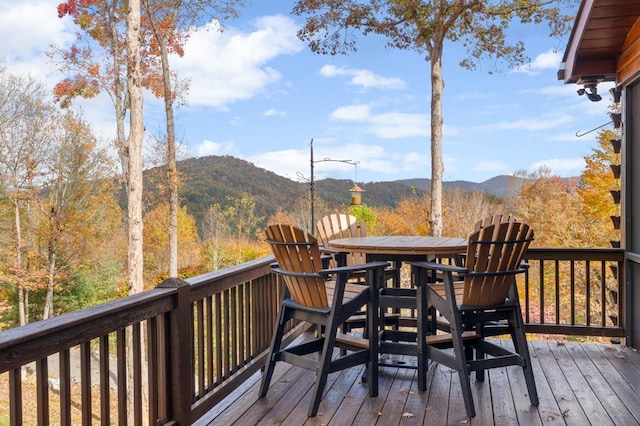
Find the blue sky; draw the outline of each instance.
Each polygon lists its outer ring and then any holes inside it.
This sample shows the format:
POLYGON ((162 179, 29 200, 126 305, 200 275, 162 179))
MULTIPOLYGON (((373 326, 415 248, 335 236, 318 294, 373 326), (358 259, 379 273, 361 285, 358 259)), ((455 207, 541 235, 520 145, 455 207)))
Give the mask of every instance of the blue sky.
MULTIPOLYGON (((430 177, 429 106, 430 102, 429 65, 417 52, 388 49, 381 38, 361 38, 358 52, 345 56, 316 56, 295 36, 302 20, 289 14, 293 2, 252 0, 239 19, 225 24, 225 32, 216 31, 215 23, 209 23, 191 34, 184 58, 175 58, 173 68, 191 83, 186 105, 176 111, 177 134, 182 143, 181 156, 232 155, 297 181, 299 175, 309 178, 309 141, 314 140, 314 159, 352 160, 358 167, 338 162, 316 162, 315 178, 353 179, 362 182, 430 177)), ((484 181, 494 176, 523 170, 531 172, 544 165, 560 176, 578 176, 585 165, 583 160, 597 145, 594 132, 580 138, 575 135, 608 122, 609 86, 601 84, 602 102, 594 103, 576 94, 577 85, 564 85, 556 76, 568 36, 561 40, 548 37, 545 26, 513 28, 511 36, 524 41, 533 63, 525 69, 489 74, 495 64, 483 61, 475 71, 463 70, 457 65, 465 53, 459 45, 446 44, 444 63, 444 180, 484 181)), ((64 76, 55 72, 44 54, 51 45, 66 46, 72 41, 75 29, 69 19, 58 20, 56 10, 57 0, 0 1, 0 65, 17 74, 30 74, 45 81, 51 87, 64 76)), ((115 129, 111 104, 105 97, 76 103, 99 136, 107 142, 115 129)), ((148 136, 162 133, 163 113, 161 102, 146 93, 145 119, 148 136)))

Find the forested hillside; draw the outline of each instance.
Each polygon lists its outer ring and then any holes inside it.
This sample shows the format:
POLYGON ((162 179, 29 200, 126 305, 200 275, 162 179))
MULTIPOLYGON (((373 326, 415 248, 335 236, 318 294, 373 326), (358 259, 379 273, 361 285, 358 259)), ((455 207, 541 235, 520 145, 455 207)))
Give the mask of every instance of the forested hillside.
MULTIPOLYGON (((304 182, 296 182, 267 170, 257 167, 251 163, 232 156, 208 156, 187 159, 177 163, 183 184, 180 190, 182 205, 187 207, 188 212, 200 220, 208 208, 217 203, 224 205, 228 197, 235 198, 247 195, 255 201, 257 214, 264 217, 270 217, 280 208, 302 198, 309 198, 309 184, 304 182)), ((393 208, 403 199, 416 194, 421 196, 429 192, 430 179, 413 179, 383 182, 358 183, 360 187, 366 191, 363 196, 363 201, 367 206, 393 208)), ((460 189, 467 192, 479 190, 493 196, 501 198, 510 193, 517 193, 524 178, 509 176, 498 176, 484 182, 478 183, 463 181, 444 182, 445 189, 460 189)), ((350 197, 349 190, 355 184, 350 180, 329 179, 315 181, 316 198, 322 200, 331 208, 349 204, 350 197)), ((145 171, 145 207, 149 209, 166 199, 166 168, 158 167, 145 171)), ((121 199, 124 204, 124 193, 121 199)))

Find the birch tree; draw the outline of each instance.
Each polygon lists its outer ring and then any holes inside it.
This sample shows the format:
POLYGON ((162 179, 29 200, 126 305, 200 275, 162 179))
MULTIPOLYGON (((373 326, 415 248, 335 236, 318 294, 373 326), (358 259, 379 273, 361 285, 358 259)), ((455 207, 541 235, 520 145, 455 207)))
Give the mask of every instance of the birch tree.
POLYGON ((215 17, 218 21, 237 16, 237 8, 243 6, 243 2, 230 0, 142 0, 143 10, 143 25, 147 30, 148 42, 145 47, 147 53, 143 56, 150 68, 159 69, 159 73, 150 73, 145 84, 157 96, 163 98, 166 122, 166 136, 167 148, 166 153, 167 175, 169 191, 169 277, 177 277, 178 269, 178 219, 180 179, 177 168, 176 155, 176 142, 174 116, 174 107, 176 100, 180 101, 188 88, 188 82, 184 80, 180 81, 170 67, 169 55, 174 54, 181 57, 184 53, 184 45, 193 26, 203 19, 215 17))
POLYGON ((0 178, 13 208, 14 255, 15 259, 12 277, 17 287, 20 326, 29 323, 29 288, 42 278, 36 271, 30 271, 24 259, 28 247, 24 234, 23 212, 28 209, 35 199, 37 186, 41 180, 44 173, 44 165, 49 155, 48 132, 50 125, 51 110, 45 101, 45 94, 41 83, 35 79, 16 76, 0 68, 0 178))
POLYGON ((467 49, 467 56, 459 62, 462 67, 473 70, 481 59, 488 58, 508 66, 521 66, 529 60, 525 54, 525 47, 522 41, 511 42, 507 36, 507 29, 511 23, 533 24, 548 23, 551 37, 566 34, 573 19, 563 14, 562 7, 575 7, 574 2, 567 0, 389 0, 296 0, 293 13, 300 16, 306 16, 306 22, 297 35, 307 42, 313 52, 324 54, 348 53, 356 51, 358 35, 376 34, 386 37, 389 47, 405 50, 413 50, 422 55, 430 64, 431 98, 430 146, 431 150, 431 202, 429 215, 430 235, 440 236, 443 229, 442 201, 444 164, 442 158, 442 132, 444 120, 442 110, 442 99, 444 92, 443 60, 445 41, 460 43, 467 49))
POLYGON ((142 146, 144 135, 142 90, 143 80, 141 61, 141 0, 85 0, 81 2, 68 0, 58 4, 58 17, 70 16, 81 31, 77 32, 76 42, 66 50, 55 48, 49 54, 57 60, 60 70, 70 75, 55 86, 56 99, 66 108, 77 97, 92 98, 104 92, 113 104, 116 122, 115 145, 118 151, 127 192, 128 210, 128 277, 129 295, 141 292, 143 288, 142 224, 142 146), (127 113, 129 119, 128 136, 126 132, 127 113))

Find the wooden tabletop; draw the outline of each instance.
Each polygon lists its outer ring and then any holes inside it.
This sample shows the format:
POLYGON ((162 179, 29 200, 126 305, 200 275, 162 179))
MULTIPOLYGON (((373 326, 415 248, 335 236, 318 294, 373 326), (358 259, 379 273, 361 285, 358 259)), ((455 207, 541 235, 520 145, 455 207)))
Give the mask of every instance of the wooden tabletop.
POLYGON ((452 255, 466 252, 467 239, 446 237, 418 236, 372 236, 370 237, 359 237, 336 239, 328 241, 329 245, 332 249, 370 254, 418 255, 452 255))

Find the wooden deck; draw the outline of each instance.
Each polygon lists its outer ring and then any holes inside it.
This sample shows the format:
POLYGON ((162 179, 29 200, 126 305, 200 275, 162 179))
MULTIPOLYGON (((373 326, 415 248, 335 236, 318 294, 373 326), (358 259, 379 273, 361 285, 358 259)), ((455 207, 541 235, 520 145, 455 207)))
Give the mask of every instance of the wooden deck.
POLYGON ((466 416, 457 376, 448 368, 436 364, 429 371, 427 392, 417 392, 416 370, 381 367, 379 397, 368 397, 367 387, 360 380, 362 367, 331 374, 316 418, 307 418, 309 391, 314 379, 314 373, 282 363, 278 365, 268 395, 262 399, 257 398, 260 376, 256 375, 232 398, 224 401, 196 424, 203 425, 357 425, 416 425, 420 424, 449 425, 534 425, 539 424, 598 425, 640 425, 640 353, 618 345, 563 343, 531 340, 532 360, 540 402, 538 408, 530 405, 522 372, 518 366, 490 370, 484 383, 471 382, 478 416, 470 419, 466 416))

